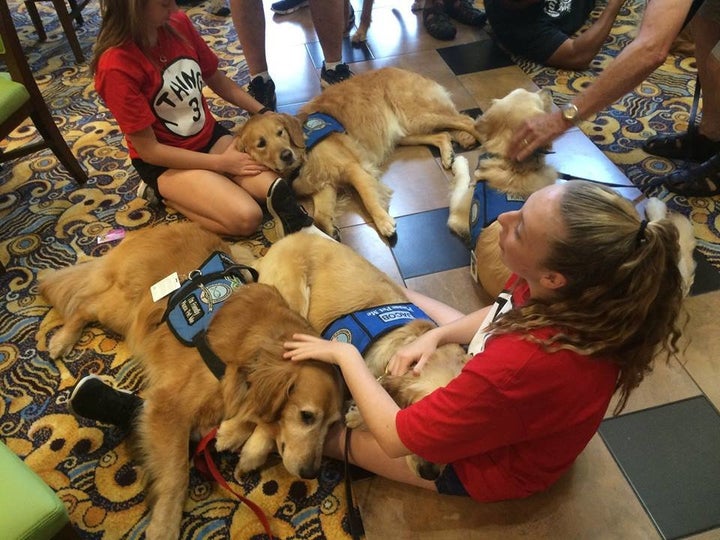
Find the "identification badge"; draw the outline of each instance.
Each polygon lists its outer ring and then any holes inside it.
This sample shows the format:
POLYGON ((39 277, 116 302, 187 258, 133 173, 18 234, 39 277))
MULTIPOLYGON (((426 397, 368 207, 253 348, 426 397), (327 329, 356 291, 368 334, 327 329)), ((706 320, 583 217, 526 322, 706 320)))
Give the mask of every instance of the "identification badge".
POLYGON ((177 272, 173 272, 173 273, 164 278, 153 285, 152 285, 150 289, 153 301, 156 302, 176 290, 181 286, 177 272))
POLYGON ((97 238, 97 243, 100 244, 109 242, 117 240, 124 238, 125 234, 125 230, 120 228, 116 229, 113 229, 102 235, 97 238))

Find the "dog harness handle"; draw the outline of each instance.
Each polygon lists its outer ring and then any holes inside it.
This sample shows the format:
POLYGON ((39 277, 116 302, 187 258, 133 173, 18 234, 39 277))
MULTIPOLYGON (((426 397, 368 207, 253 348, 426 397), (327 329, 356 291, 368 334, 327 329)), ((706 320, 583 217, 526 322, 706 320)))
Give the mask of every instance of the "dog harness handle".
POLYGON ((248 506, 255 514, 261 523, 270 540, 275 539, 271 531, 269 520, 260 506, 242 495, 233 490, 222 476, 214 463, 211 453, 211 448, 214 444, 217 432, 217 427, 202 438, 197 447, 193 457, 194 465, 207 479, 216 481, 222 487, 237 497, 242 502, 248 506))

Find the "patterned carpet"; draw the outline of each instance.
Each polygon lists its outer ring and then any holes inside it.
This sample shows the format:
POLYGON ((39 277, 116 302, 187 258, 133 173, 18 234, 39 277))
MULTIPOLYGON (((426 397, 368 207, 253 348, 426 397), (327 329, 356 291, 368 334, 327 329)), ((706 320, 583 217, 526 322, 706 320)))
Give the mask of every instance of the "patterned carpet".
MULTIPOLYGON (((66 402, 76 380, 90 373, 101 373, 125 389, 140 390, 141 374, 122 341, 96 327, 88 331, 72 354, 57 363, 48 359, 46 337, 60 323, 37 293, 36 270, 72 265, 80 253, 96 257, 107 250, 108 244, 97 245, 97 236, 113 228, 135 229, 159 222, 177 220, 178 215, 150 208, 134 196, 138 179, 131 170, 118 130, 94 92, 86 63, 78 67, 53 15, 50 4, 38 3, 50 40, 39 45, 23 5, 15 2, 14 18, 30 62, 62 132, 92 178, 85 187, 77 188, 48 151, 0 168, 0 261, 6 270, 0 277, 0 408, 2 440, 51 486, 68 507, 72 522, 83 538, 124 539, 140 538, 148 520, 141 471, 134 462, 126 434, 116 428, 80 421, 66 411, 66 402)), ((262 507, 270 519, 273 532, 280 539, 349 539, 342 463, 325 459, 318 481, 304 481, 290 476, 276 457, 260 472, 234 478, 235 458, 223 454, 220 468, 231 487, 262 507)), ((192 469, 190 488, 182 523, 182 539, 267 538, 259 521, 246 506, 192 469)), ((247 72, 234 32, 225 33, 228 19, 211 16, 201 4, 188 10, 213 47, 233 61, 224 68, 236 80, 247 83, 247 72)), ((84 9, 85 24, 77 31, 85 53, 89 57, 99 25, 97 1, 84 9)), ((276 237, 271 219, 262 231, 246 242, 259 255, 276 237)), ((238 122, 235 109, 210 105, 229 128, 238 122)), ((11 146, 34 136, 34 127, 17 132, 11 146)))
MULTIPOLYGON (((108 244, 98 245, 95 238, 113 228, 137 229, 154 223, 179 219, 178 215, 149 207, 134 195, 138 177, 132 172, 116 126, 94 92, 87 64, 77 65, 48 3, 38 3, 50 40, 39 44, 22 2, 11 0, 15 21, 30 62, 62 132, 92 178, 80 189, 58 167, 52 153, 43 153, 0 167, 0 262, 7 272, 0 274, 0 417, 0 437, 58 493, 69 509, 73 523, 83 538, 140 538, 147 520, 140 470, 135 466, 125 434, 114 428, 79 421, 66 411, 66 401, 76 380, 90 373, 103 373, 127 390, 141 389, 141 374, 121 339, 94 327, 84 334, 80 345, 60 363, 48 360, 46 336, 60 323, 37 292, 37 269, 62 267, 74 263, 79 254, 98 256, 107 250, 108 244)), ((596 143, 641 189, 652 176, 672 169, 673 163, 649 157, 640 150, 640 140, 658 131, 684 130, 694 87, 693 58, 671 57, 646 83, 583 127, 596 143)), ((277 462, 257 473, 233 479, 234 460, 225 455, 221 469, 234 487, 261 506, 270 517, 276 535, 284 539, 348 538, 347 507, 342 486, 343 474, 340 464, 327 459, 318 481, 302 481, 289 477, 277 462)), ((246 507, 193 470, 182 526, 184 539, 228 538, 265 538, 260 524, 246 507)), ((238 82, 247 83, 247 70, 234 32, 226 19, 211 16, 203 3, 187 10, 214 50, 221 54, 224 70, 238 82)), ((672 208, 692 217, 702 252, 720 269, 717 199, 689 199, 662 194, 672 208)), ((551 88, 558 95, 569 95, 590 81, 594 73, 558 71, 520 62, 539 86, 551 88)), ((629 0, 594 71, 607 63, 629 40, 644 1, 629 0)), ((85 24, 77 31, 85 52, 89 57, 99 24, 97 0, 84 9, 85 24)), ((259 255, 276 236, 271 220, 247 244, 259 255)), ((212 110, 231 129, 237 122, 237 112, 210 97, 212 110)), ((8 144, 15 145, 35 136, 33 127, 19 131, 8 144)))

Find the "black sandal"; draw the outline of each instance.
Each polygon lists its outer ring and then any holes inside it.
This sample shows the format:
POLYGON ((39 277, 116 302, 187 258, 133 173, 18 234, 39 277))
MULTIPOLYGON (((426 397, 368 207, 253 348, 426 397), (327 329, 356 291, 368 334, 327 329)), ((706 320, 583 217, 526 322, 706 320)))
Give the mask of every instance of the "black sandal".
POLYGON ((455 39, 457 29, 450 19, 450 18, 443 8, 437 5, 432 5, 423 9, 423 24, 429 35, 439 40, 447 41, 455 39))
POLYGON ((656 135, 648 139, 643 143, 642 147, 644 151, 650 154, 671 159, 679 159, 702 162, 709 159, 720 151, 720 142, 712 140, 702 134, 694 126, 685 133, 675 134, 666 134, 656 135))
POLYGON ((470 26, 481 27, 485 25, 487 18, 484 12, 474 6, 472 0, 445 0, 445 10, 448 15, 459 22, 470 26))
POLYGON ((720 195, 720 154, 716 154, 700 165, 690 168, 680 170, 663 177, 654 180, 650 182, 649 187, 656 187, 661 185, 670 191, 676 194, 692 197, 707 197, 720 195))

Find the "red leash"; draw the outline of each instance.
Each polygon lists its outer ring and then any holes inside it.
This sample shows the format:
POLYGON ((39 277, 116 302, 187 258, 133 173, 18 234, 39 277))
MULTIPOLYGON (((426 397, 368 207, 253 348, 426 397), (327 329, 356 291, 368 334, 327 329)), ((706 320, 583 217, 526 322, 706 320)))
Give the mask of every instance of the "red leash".
POLYGON ((217 427, 208 433, 199 443, 195 451, 193 458, 194 465, 205 477, 211 480, 215 480, 218 484, 234 495, 242 502, 246 504, 255 514, 263 526, 270 540, 275 538, 271 532, 269 522, 263 510, 255 503, 233 490, 221 475, 214 462, 210 451, 215 439, 217 427))

